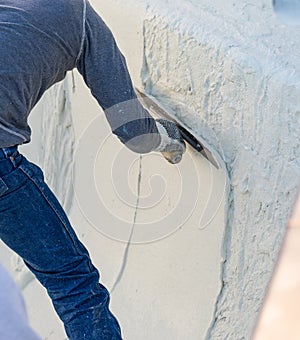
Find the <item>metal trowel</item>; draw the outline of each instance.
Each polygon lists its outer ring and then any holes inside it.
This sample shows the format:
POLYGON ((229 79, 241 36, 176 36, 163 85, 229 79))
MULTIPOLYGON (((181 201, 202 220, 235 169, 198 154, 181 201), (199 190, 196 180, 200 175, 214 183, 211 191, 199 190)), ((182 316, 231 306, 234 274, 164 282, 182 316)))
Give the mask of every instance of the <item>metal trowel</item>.
POLYGON ((165 118, 173 121, 177 126, 180 131, 183 138, 188 144, 207 159, 216 169, 220 169, 220 163, 215 155, 209 150, 209 146, 207 144, 200 136, 196 136, 194 132, 177 119, 175 115, 171 111, 166 109, 152 96, 136 88, 135 87, 135 91, 142 105, 156 118, 165 118))

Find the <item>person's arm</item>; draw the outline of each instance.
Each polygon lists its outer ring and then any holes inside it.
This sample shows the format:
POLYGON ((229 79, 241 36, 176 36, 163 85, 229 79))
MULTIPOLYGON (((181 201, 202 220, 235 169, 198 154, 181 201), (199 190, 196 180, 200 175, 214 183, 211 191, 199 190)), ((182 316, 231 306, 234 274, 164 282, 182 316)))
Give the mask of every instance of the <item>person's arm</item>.
POLYGON ((77 66, 91 92, 105 112, 108 121, 114 134, 132 150, 140 153, 144 153, 152 151, 156 149, 160 143, 160 135, 157 129, 155 120, 151 116, 142 106, 137 99, 127 67, 125 59, 118 48, 112 33, 87 1, 84 41, 77 66))
POLYGON ((91 92, 105 112, 108 121, 114 134, 130 149, 138 153, 147 153, 151 151, 160 151, 168 161, 172 163, 178 163, 181 159, 182 155, 185 151, 185 144, 178 129, 174 123, 163 119, 155 120, 141 104, 137 98, 127 67, 125 59, 118 48, 112 33, 88 2, 86 2, 86 12, 82 48, 78 61, 77 66, 91 92))

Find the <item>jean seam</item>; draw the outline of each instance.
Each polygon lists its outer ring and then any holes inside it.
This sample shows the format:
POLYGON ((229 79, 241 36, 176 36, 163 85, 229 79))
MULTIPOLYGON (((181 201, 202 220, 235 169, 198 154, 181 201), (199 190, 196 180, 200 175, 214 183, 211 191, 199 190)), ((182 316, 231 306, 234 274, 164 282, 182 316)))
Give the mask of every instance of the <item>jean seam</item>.
POLYGON ((8 187, 4 180, 0 177, 0 189, 1 187, 0 192, 0 197, 4 194, 6 193, 9 188, 8 187))
POLYGON ((57 210, 49 200, 47 196, 34 178, 31 177, 26 170, 21 165, 20 168, 24 173, 32 182, 36 187, 45 200, 46 202, 50 207, 60 221, 64 227, 64 228, 69 236, 76 251, 80 256, 82 256, 86 257, 86 254, 82 253, 79 248, 78 248, 74 239, 69 230, 69 228, 64 221, 57 210))

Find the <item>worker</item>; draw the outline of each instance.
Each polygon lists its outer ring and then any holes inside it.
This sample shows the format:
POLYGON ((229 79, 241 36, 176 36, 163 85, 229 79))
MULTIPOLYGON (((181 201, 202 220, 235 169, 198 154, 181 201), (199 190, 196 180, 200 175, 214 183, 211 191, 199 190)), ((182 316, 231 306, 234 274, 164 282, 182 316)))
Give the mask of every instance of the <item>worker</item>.
POLYGON ((47 89, 64 78, 69 70, 77 68, 91 92, 105 112, 113 133, 129 148, 138 153, 157 151, 169 156, 168 160, 172 162, 172 153, 177 155, 174 159, 178 162, 185 150, 185 145, 175 124, 165 120, 154 120, 137 100, 124 58, 118 48, 111 32, 87 0, 1 0, 0 5, 0 206, 0 237, 3 242, 23 258, 26 265, 47 290, 57 313, 63 322, 69 339, 78 339, 116 340, 122 338, 119 322, 111 312, 109 306, 109 292, 99 281, 99 272, 92 263, 88 251, 78 239, 63 209, 54 195, 44 181, 42 170, 19 153, 18 146, 30 141, 31 131, 27 121, 28 115, 47 89))

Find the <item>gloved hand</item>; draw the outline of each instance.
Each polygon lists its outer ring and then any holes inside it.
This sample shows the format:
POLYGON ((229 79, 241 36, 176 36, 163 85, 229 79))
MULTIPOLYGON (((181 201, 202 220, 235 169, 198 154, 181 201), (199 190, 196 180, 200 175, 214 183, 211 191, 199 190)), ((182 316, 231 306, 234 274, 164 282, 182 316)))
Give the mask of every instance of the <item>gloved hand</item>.
POLYGON ((155 151, 160 151, 163 155, 170 163, 175 164, 181 162, 182 156, 186 149, 185 143, 183 139, 179 130, 174 122, 168 120, 162 119, 157 119, 156 124, 158 131, 161 137, 161 141, 159 146, 158 146, 155 151))

